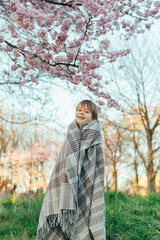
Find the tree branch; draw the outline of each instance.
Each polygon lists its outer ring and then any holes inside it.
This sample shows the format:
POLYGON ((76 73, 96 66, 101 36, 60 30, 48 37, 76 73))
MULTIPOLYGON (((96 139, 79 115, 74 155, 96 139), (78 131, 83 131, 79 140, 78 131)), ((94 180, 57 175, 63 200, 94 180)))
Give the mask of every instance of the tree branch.
POLYGON ((136 20, 141 20, 145 21, 149 20, 147 18, 143 18, 138 16, 135 16, 131 14, 126 12, 126 16, 127 15, 131 17, 138 19, 136 20))
POLYGON ((159 115, 156 121, 155 122, 155 123, 152 129, 151 128, 152 132, 153 133, 155 129, 159 124, 160 122, 160 115, 159 115))
MULTIPOLYGON (((68 63, 63 63, 57 62, 53 64, 49 62, 47 62, 47 61, 42 59, 41 57, 36 54, 34 54, 34 57, 38 58, 44 63, 46 63, 51 66, 54 67, 58 65, 70 66, 78 68, 78 64, 77 66, 74 62, 74 64, 68 63)), ((4 42, 11 47, 14 48, 18 49, 19 48, 15 45, 14 45, 11 43, 5 40, 4 42)), ((24 50, 20 50, 20 52, 25 58, 25 53, 30 53, 28 51, 24 50)))
POLYGON ((8 82, 0 82, 0 85, 12 84, 13 85, 18 85, 22 82, 12 82, 6 81, 8 82))
MULTIPOLYGON (((71 7, 72 9, 72 3, 75 1, 70 1, 66 3, 61 3, 50 0, 42 0, 40 1, 45 2, 57 5, 71 7)), ((76 3, 76 6, 82 6, 82 4, 80 3, 76 3)))
POLYGON ((157 148, 153 150, 153 154, 159 150, 160 148, 160 146, 158 147, 157 148))
POLYGON ((36 119, 35 118, 30 120, 27 120, 22 122, 18 122, 14 121, 16 122, 8 120, 4 118, 1 116, 0 115, 0 119, 1 119, 9 123, 14 124, 24 124, 32 121, 36 119))
POLYGON ((160 165, 158 166, 157 167, 157 168, 155 172, 155 175, 157 175, 157 174, 160 169, 160 165))
MULTIPOLYGON (((84 34, 84 39, 86 36, 89 25, 90 22, 92 18, 92 16, 91 16, 87 23, 86 28, 84 34)), ((82 46, 84 40, 83 40, 77 52, 77 54, 74 60, 74 64, 75 64, 78 57, 78 55, 82 46)))
POLYGON ((135 133, 132 131, 133 141, 136 151, 137 149, 138 154, 141 158, 146 168, 147 168, 147 165, 145 159, 143 155, 139 150, 138 145, 136 141, 135 133))

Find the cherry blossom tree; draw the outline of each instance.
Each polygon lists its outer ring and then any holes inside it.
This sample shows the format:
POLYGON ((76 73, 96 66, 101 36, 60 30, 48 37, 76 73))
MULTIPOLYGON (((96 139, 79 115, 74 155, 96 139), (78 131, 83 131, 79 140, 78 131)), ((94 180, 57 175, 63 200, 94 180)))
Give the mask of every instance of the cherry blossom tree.
POLYGON ((76 85, 81 84, 100 98, 99 104, 104 105, 106 101, 109 107, 113 107, 120 108, 119 104, 111 98, 109 94, 104 91, 104 86, 103 75, 100 70, 100 67, 107 62, 114 62, 119 57, 125 56, 131 51, 128 49, 121 49, 117 50, 113 49, 110 39, 111 34, 114 34, 117 30, 127 41, 133 34, 143 33, 147 28, 149 30, 155 19, 160 18, 160 5, 159 1, 133 0, 74 0, 70 1, 66 0, 0 0, 0 11, 1 21, 7 25, 6 33, 0 36, 0 50, 5 52, 11 59, 12 63, 11 70, 18 74, 20 81, 16 82, 22 85, 29 81, 38 84, 38 77, 40 72, 45 72, 52 76, 52 79, 58 78, 62 80, 66 80, 76 85))
POLYGON ((46 190, 47 185, 49 178, 50 171, 51 171, 57 158, 57 153, 60 147, 60 145, 55 142, 48 142, 45 147, 41 144, 36 143, 29 149, 15 149, 5 155, 1 162, 2 164, 0 167, 0 174, 3 180, 8 181, 10 189, 15 192, 18 189, 19 192, 35 192, 38 190, 46 190))

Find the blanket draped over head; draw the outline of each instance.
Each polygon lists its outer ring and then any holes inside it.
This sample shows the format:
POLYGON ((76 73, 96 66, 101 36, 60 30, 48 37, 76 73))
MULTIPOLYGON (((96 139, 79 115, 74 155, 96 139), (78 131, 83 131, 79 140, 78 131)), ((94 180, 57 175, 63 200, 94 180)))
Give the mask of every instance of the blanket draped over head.
POLYGON ((69 125, 68 129, 67 136, 62 147, 57 160, 53 169, 43 202, 39 219, 39 223, 35 239, 56 240, 62 239, 81 240, 105 240, 105 214, 104 191, 104 153, 101 132, 101 123, 95 120, 79 128, 75 120, 69 125))

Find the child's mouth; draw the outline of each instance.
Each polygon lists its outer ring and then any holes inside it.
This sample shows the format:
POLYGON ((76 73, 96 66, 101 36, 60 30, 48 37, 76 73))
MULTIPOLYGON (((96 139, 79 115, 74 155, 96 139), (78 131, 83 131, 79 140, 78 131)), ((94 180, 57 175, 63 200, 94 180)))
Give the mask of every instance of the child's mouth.
POLYGON ((80 116, 78 118, 81 120, 83 120, 86 119, 80 116))

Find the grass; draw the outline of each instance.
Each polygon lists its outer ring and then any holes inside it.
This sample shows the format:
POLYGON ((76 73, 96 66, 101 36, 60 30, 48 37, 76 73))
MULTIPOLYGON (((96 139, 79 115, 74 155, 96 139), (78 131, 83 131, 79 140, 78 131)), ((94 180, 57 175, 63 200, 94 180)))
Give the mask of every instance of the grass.
MULTIPOLYGON (((146 197, 142 197, 137 195, 133 197, 128 196, 120 192, 116 193, 114 192, 108 191, 105 192, 106 214, 106 236, 107 240, 160 240, 160 194, 151 194, 146 197)), ((13 199, 13 198, 6 199, 0 201, 0 240, 27 240, 32 239, 35 235, 37 227, 40 210, 43 199, 43 195, 41 194, 34 197, 13 199)))
POLYGON ((32 239, 35 234, 38 222, 39 215, 41 206, 43 199, 43 195, 41 194, 42 195, 38 195, 35 197, 30 197, 26 199, 24 198, 18 198, 16 201, 12 198, 0 201, 0 222, 3 224, 0 224, 0 239, 9 240, 13 239, 14 240, 27 240, 32 239))
POLYGON ((129 197, 120 192, 119 193, 111 192, 105 192, 106 212, 106 235, 108 240, 160 240, 160 194, 152 194, 145 197, 137 196, 139 195, 133 197, 129 197))

